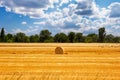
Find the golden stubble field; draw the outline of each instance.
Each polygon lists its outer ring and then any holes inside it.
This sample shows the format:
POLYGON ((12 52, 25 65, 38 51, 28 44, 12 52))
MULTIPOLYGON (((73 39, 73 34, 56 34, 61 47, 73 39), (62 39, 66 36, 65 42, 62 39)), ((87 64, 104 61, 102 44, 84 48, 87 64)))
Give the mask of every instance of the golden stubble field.
POLYGON ((92 43, 90 44, 78 43, 34 43, 0 43, 0 80, 120 80, 120 44, 102 44, 92 43), (55 48, 59 46, 62 47, 64 51, 64 54, 55 54, 55 48))

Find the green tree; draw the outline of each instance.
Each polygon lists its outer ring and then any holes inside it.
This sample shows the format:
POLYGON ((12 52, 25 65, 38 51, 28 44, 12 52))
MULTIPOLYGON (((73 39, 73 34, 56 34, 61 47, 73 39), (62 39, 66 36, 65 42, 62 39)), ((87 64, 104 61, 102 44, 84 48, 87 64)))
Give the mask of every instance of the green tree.
POLYGON ((75 33, 74 32, 70 32, 68 35, 69 40, 72 44, 74 42, 75 38, 75 33))
POLYGON ((85 43, 92 43, 93 41, 92 42, 92 37, 90 37, 86 36, 85 41, 85 43))
POLYGON ((97 42, 98 40, 98 35, 94 33, 90 34, 87 35, 88 42, 97 42))
POLYGON ((25 33, 20 32, 18 33, 14 36, 14 41, 17 42, 29 42, 29 40, 28 36, 25 35, 25 33))
POLYGON ((14 38, 12 34, 8 33, 5 38, 5 41, 8 42, 13 42, 13 38, 14 38))
POLYGON ((60 42, 65 43, 63 42, 68 42, 68 38, 66 34, 62 33, 57 33, 54 37, 54 41, 56 42, 60 42))
POLYGON ((5 33, 4 28, 1 29, 0 37, 1 41, 0 39, 1 42, 5 42, 5 33))
POLYGON ((25 41, 23 42, 28 42, 26 43, 30 42, 30 41, 28 36, 25 36, 25 41))
POLYGON ((116 43, 120 43, 120 37, 116 36, 118 37, 114 37, 113 42, 116 43))
POLYGON ((104 28, 100 28, 99 31, 99 42, 103 43, 105 38, 106 33, 105 32, 105 28, 103 27, 104 28))
POLYGON ((83 38, 82 33, 76 33, 75 38, 75 42, 82 42, 83 40, 83 38))
POLYGON ((1 29, 0 31, 0 43, 1 41, 1 29))
POLYGON ((36 33, 35 35, 31 35, 30 38, 29 36, 30 42, 39 42, 39 37, 36 33))
POLYGON ((49 39, 44 41, 46 43, 53 43, 54 41, 54 37, 50 36, 50 38, 49 39))
POLYGON ((47 30, 43 30, 40 32, 39 39, 40 42, 45 42, 47 39, 48 41, 51 36, 51 32, 50 32, 47 30))
POLYGON ((111 34, 107 35, 105 37, 105 42, 108 43, 113 43, 114 41, 114 36, 111 34))

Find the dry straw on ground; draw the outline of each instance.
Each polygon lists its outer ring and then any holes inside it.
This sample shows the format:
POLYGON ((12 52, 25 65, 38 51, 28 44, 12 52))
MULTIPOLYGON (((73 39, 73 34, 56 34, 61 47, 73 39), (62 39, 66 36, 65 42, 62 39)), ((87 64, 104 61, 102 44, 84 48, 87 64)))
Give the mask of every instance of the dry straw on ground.
POLYGON ((0 80, 120 80, 120 44, 102 43, 101 44, 95 43, 86 44, 82 43, 36 43, 0 43, 0 80), (55 50, 56 48, 56 53, 60 52, 58 53, 60 54, 55 54, 55 50), (60 47, 58 49, 58 46, 62 46, 60 47), (64 55, 67 53, 68 53, 68 55, 64 55))
POLYGON ((56 47, 55 52, 55 54, 63 54, 64 52, 63 48, 61 47, 56 47))

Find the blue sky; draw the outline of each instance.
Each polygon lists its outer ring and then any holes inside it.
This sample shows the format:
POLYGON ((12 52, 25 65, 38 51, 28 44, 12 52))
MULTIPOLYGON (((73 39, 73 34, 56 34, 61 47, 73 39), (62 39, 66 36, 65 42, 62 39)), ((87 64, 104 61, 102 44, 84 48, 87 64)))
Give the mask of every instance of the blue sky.
POLYGON ((15 0, 0 0, 0 30, 3 26, 5 28, 6 32, 6 33, 10 33, 14 34, 19 32, 23 32, 27 34, 27 35, 38 34, 39 34, 40 31, 44 29, 47 29, 53 33, 53 35, 60 32, 68 33, 72 31, 78 33, 76 32, 81 32, 85 34, 85 35, 91 33, 97 33, 97 30, 102 27, 105 27, 106 29, 107 34, 112 34, 118 36, 120 36, 120 10, 119 12, 120 6, 120 0, 19 0, 21 1, 15 0))

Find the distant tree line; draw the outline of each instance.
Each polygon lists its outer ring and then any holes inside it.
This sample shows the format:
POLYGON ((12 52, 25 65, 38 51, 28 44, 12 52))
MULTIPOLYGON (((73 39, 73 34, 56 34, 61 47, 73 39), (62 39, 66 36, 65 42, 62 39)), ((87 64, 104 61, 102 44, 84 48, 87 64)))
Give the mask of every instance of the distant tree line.
POLYGON ((53 36, 51 35, 52 33, 48 30, 43 30, 39 32, 41 33, 33 35, 29 36, 28 36, 24 33, 20 32, 15 34, 15 35, 8 33, 9 34, 5 34, 5 32, 4 28, 1 29, 0 34, 0 42, 6 42, 10 43, 15 42, 23 43, 21 42, 28 43, 39 43, 37 42, 44 43, 54 43, 52 42, 59 43, 120 43, 120 36, 114 36, 111 34, 106 34, 104 26, 102 29, 101 27, 98 31, 98 34, 92 33, 89 34, 85 36, 84 37, 83 33, 80 33, 70 32, 66 35, 65 33, 57 33, 57 34, 53 36))

